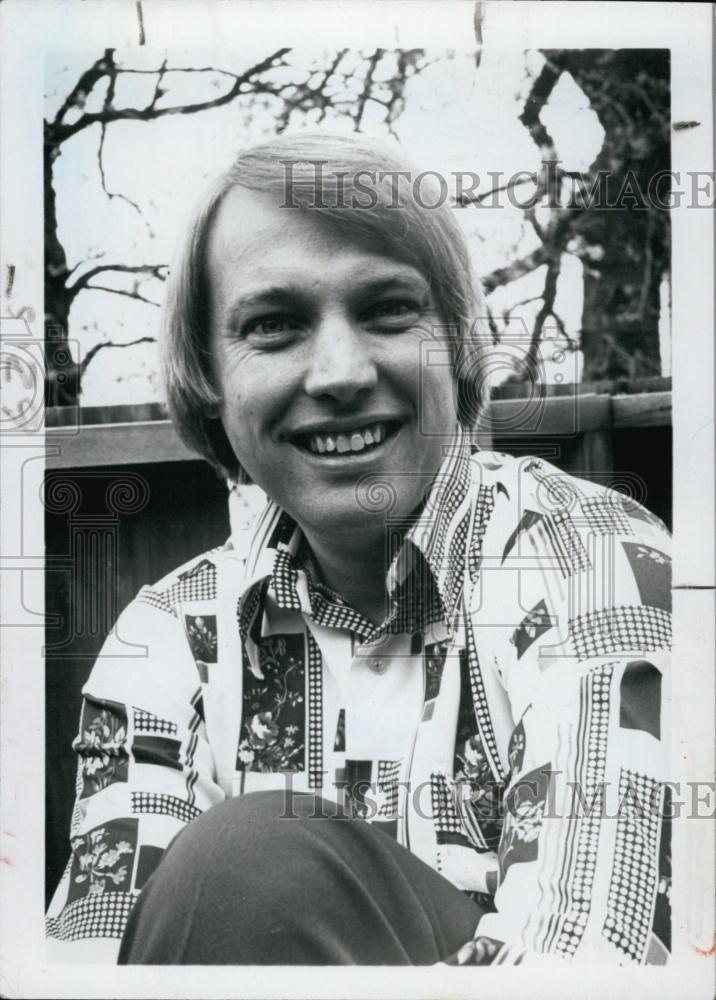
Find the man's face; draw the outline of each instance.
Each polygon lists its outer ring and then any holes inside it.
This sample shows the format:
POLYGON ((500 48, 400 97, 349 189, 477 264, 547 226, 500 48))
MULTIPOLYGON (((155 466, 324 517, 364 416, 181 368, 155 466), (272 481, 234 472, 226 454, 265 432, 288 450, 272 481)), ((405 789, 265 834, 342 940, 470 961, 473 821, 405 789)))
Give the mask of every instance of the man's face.
POLYGON ((221 397, 220 417, 238 460, 251 478, 310 534, 349 531, 353 541, 384 531, 385 510, 379 517, 365 509, 365 481, 387 483, 395 496, 390 517, 405 518, 417 508, 444 457, 444 448, 457 427, 454 385, 446 347, 437 339, 440 322, 426 277, 409 265, 374 253, 359 243, 341 242, 307 214, 276 207, 267 195, 234 187, 223 200, 209 238, 207 262, 210 285, 212 369, 221 397))

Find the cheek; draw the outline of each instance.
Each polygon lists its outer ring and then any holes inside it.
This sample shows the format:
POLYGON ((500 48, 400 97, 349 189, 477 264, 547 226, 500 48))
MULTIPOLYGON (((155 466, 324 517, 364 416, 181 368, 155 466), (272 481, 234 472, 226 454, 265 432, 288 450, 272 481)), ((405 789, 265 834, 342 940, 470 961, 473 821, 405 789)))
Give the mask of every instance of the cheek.
POLYGON ((243 449, 250 454, 257 452, 286 408, 293 392, 291 374, 293 367, 274 355, 260 355, 245 351, 237 352, 223 358, 223 370, 219 372, 219 386, 222 398, 220 415, 226 431, 235 450, 243 449))
POLYGON ((255 427, 260 420, 261 408, 261 392, 256 390, 255 386, 261 386, 263 382, 246 377, 246 368, 232 366, 232 370, 225 370, 221 375, 219 385, 222 399, 219 412, 225 429, 235 450, 250 442, 255 432, 255 427))
POLYGON ((426 430, 436 433, 451 433, 457 421, 457 388, 453 378, 451 366, 441 360, 439 365, 425 365, 421 373, 420 396, 421 417, 426 430))

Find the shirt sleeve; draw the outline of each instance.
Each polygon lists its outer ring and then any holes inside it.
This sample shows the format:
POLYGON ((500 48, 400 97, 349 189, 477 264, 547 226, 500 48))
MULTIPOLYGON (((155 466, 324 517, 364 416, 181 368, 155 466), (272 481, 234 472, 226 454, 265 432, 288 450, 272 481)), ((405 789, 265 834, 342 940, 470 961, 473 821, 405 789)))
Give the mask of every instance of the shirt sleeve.
POLYGON ((516 480, 496 491, 494 527, 486 542, 486 565, 481 606, 476 615, 483 653, 482 667, 495 672, 508 696, 514 726, 508 748, 509 771, 504 793, 496 911, 482 918, 476 937, 455 957, 458 965, 533 961, 548 956, 615 964, 665 964, 670 948, 669 738, 667 733, 671 595, 669 537, 662 523, 639 504, 616 492, 568 477, 542 462, 524 463, 516 480))
POLYGON ((159 862, 165 848, 182 827, 225 796, 216 780, 215 768, 206 733, 200 676, 179 619, 164 606, 155 606, 141 594, 123 613, 104 645, 84 689, 79 732, 72 746, 78 756, 76 796, 70 831, 71 855, 47 915, 48 959, 67 962, 115 961, 125 924, 139 892, 159 862))

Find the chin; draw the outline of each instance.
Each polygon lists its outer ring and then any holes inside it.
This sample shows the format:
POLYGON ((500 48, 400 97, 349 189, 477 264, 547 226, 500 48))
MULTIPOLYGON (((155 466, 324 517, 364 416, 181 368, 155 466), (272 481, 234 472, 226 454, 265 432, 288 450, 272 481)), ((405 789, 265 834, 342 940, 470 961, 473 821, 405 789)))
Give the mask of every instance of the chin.
POLYGON ((355 503, 328 506, 319 502, 309 510, 293 515, 296 522, 315 533, 331 534, 345 532, 347 541, 350 536, 374 535, 385 530, 387 512, 367 510, 355 503))

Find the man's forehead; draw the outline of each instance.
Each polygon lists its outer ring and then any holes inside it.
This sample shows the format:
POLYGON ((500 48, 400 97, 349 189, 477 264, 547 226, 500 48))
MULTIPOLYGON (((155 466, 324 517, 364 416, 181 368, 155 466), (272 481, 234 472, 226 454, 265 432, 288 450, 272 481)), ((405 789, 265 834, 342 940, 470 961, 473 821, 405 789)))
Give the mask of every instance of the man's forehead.
POLYGON ((242 285, 298 284, 345 272, 354 276, 356 280, 427 280, 410 264, 376 252, 365 242, 332 229, 305 210, 282 208, 274 195, 236 187, 229 191, 220 205, 209 234, 207 260, 210 280, 231 273, 233 280, 240 276, 242 285), (317 260, 320 264, 318 275, 316 268, 317 260))
POLYGON ((245 256, 249 257, 259 250, 279 249, 288 242, 300 241, 308 246, 313 244, 318 246, 326 239, 317 224, 306 215, 287 208, 281 208, 281 201, 272 193, 254 191, 235 186, 226 193, 219 206, 210 229, 208 247, 210 257, 213 252, 227 253, 238 260, 245 256))

